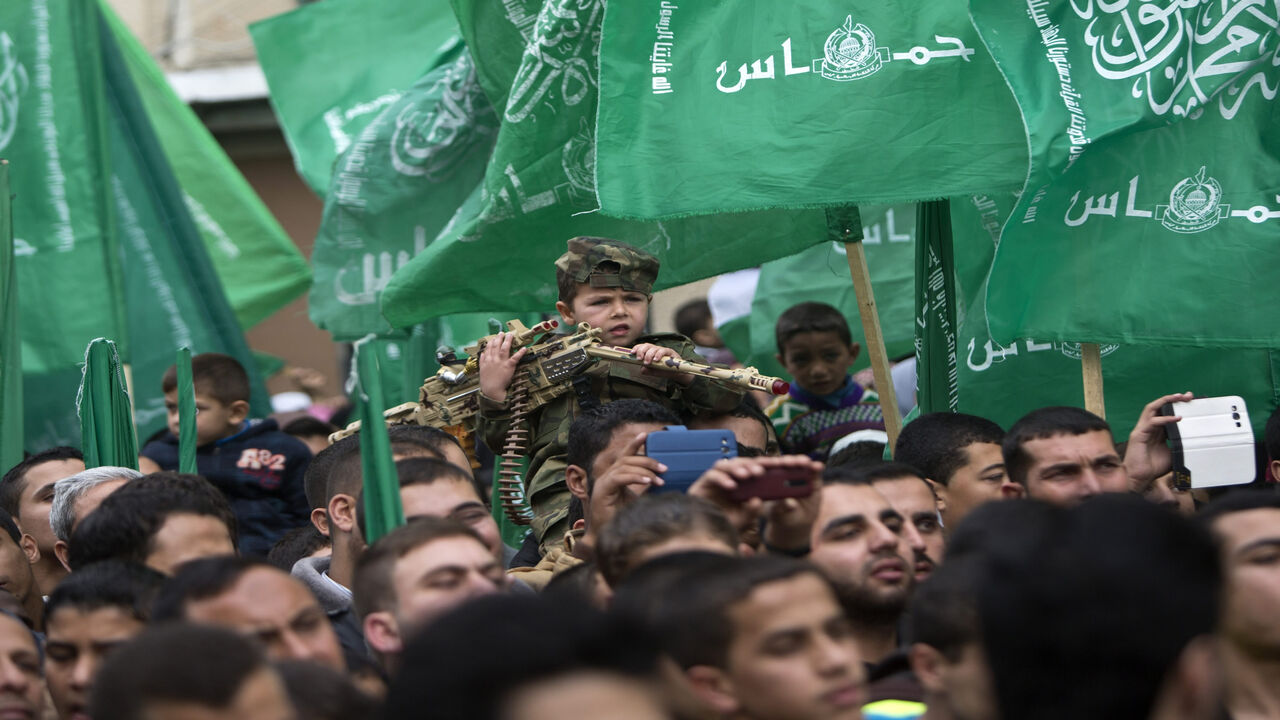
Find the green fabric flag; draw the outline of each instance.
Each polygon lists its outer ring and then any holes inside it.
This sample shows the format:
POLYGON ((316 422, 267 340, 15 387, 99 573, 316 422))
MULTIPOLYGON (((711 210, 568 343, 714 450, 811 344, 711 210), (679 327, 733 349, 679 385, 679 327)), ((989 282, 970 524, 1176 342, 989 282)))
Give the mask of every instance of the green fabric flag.
POLYGON ((471 57, 458 42, 439 65, 378 113, 337 161, 313 255, 316 281, 310 295, 310 316, 317 326, 330 331, 338 341, 356 340, 370 333, 386 335, 396 330, 381 315, 378 297, 396 269, 405 265, 444 229, 481 180, 498 131, 498 119, 478 83, 471 57))
POLYGON ((915 291, 917 375, 917 405, 922 412, 957 411, 959 398, 956 377, 956 347, 955 266, 949 200, 919 203, 917 214, 918 239, 915 257, 915 291))
POLYGON ((9 183, 9 166, 7 161, 0 161, 0 468, 7 470, 23 460, 23 396, 20 327, 12 226, 11 198, 9 183))
POLYGON ((604 22, 600 77, 598 191, 602 212, 621 217, 661 218, 772 207, 802 208, 859 203, 895 203, 1015 188, 1025 179, 1027 153, 1016 103, 967 17, 964 3, 921 0, 833 3, 828 0, 744 0, 716 3, 685 3, 674 0, 637 0, 611 3, 604 22))
POLYGON ((1280 5, 1257 2, 1133 4, 1050 0, 970 0, 973 20, 1012 88, 1026 122, 1031 172, 1002 237, 991 273, 987 302, 991 336, 1007 347, 1016 339, 1189 346, 1280 347, 1280 326, 1270 314, 1280 302, 1280 287, 1270 275, 1280 258, 1280 120, 1274 100, 1280 80, 1280 5))
POLYGON ((191 362, 192 356, 190 349, 184 346, 177 351, 175 364, 176 372, 176 392, 178 400, 179 422, 179 459, 178 472, 186 474, 198 474, 196 455, 197 447, 197 435, 195 393, 191 362))
POLYGON ((116 466, 138 469, 138 446, 122 364, 113 342, 102 337, 90 342, 85 353, 85 363, 81 385, 76 400, 76 407, 80 417, 85 467, 116 466))
POLYGON ((249 29, 270 88, 271 100, 301 176, 320 197, 327 196, 336 159, 354 144, 365 127, 431 69, 441 64, 443 56, 454 52, 457 22, 445 3, 416 0, 382 0, 374 4, 364 0, 325 0, 255 23, 249 29))
POLYGON ((310 270, 304 257, 195 113, 173 92, 160 68, 105 2, 101 6, 115 44, 119 49, 181 191, 181 197, 199 231, 228 300, 242 328, 250 328, 304 292, 310 286, 310 270))
MULTIPOLYGON (((952 304, 958 321, 954 377, 959 411, 987 417, 1006 428, 1030 410, 1051 405, 1084 406, 1079 344, 1036 339, 1001 345, 987 331, 985 310, 986 282, 1002 226, 1018 199, 1012 194, 956 199, 951 204, 955 274, 955 297, 935 297, 936 302, 952 304)), ((1102 346, 1107 418, 1119 440, 1124 440, 1144 405, 1162 394, 1190 390, 1200 397, 1239 395, 1245 398, 1255 433, 1260 437, 1267 418, 1280 400, 1280 353, 1269 350, 1196 348, 1177 346, 1102 346)), ((918 370, 922 376, 946 377, 952 362, 943 351, 921 355, 918 370)))
MULTIPOLYGON (((776 358, 775 326, 780 315, 795 304, 810 301, 824 302, 841 310, 849 325, 853 341, 863 348, 853 367, 855 372, 869 366, 869 359, 844 244, 829 242, 805 250, 791 257, 765 263, 761 268, 746 332, 750 350, 744 354, 739 350, 741 339, 733 337, 737 331, 720 327, 722 337, 740 361, 770 375, 788 376, 776 358)), ((915 209, 909 205, 860 207, 864 234, 863 243, 888 354, 891 359, 911 353, 913 348, 913 266, 915 246, 915 209)))
POLYGON ((483 309, 506 312, 547 311, 557 299, 553 261, 565 251, 565 240, 581 234, 618 238, 655 254, 663 264, 655 289, 670 287, 791 254, 826 240, 825 216, 820 212, 784 213, 748 213, 657 222, 622 221, 601 215, 596 197, 596 113, 603 0, 512 0, 500 4, 453 0, 463 35, 474 57, 478 81, 496 108, 502 108, 502 122, 482 187, 475 190, 441 234, 393 275, 382 296, 382 312, 393 327, 403 327, 439 315, 483 309))
POLYGON ((385 408, 377 353, 363 351, 361 345, 356 346, 356 360, 358 379, 357 393, 361 401, 358 417, 362 428, 359 436, 362 470, 366 542, 372 544, 384 535, 405 523, 398 479, 385 422, 379 408, 385 408))

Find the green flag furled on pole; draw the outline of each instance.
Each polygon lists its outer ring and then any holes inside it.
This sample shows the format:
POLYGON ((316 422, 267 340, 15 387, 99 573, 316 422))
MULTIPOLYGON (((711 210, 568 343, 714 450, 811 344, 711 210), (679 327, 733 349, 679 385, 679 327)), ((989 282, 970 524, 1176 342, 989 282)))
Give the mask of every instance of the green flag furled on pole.
POLYGON ((603 0, 514 0, 502 4, 455 0, 454 6, 482 88, 501 114, 502 125, 482 184, 439 235, 395 274, 383 292, 382 311, 393 327, 403 327, 438 315, 482 309, 510 312, 549 310, 557 298, 553 261, 565 251, 565 240, 578 234, 616 238, 652 252, 662 261, 657 290, 792 254, 827 238, 823 213, 751 213, 650 222, 621 221, 600 215, 596 198, 596 115, 601 25, 604 13, 603 0))
POLYGON ((922 412, 955 411, 959 408, 956 378, 956 346, 955 269, 949 200, 921 202, 916 215, 917 241, 915 259, 917 386, 917 404, 922 412))
POLYGON ((602 212, 623 217, 663 218, 698 213, 913 201, 1018 187, 1025 178, 1027 153, 1016 103, 965 14, 965 3, 923 0, 835 3, 824 0, 740 0, 716 3, 683 3, 676 0, 637 0, 609 4, 604 24, 600 68, 598 191, 602 212))
POLYGON ((20 326, 12 227, 11 201, 8 162, 0 159, 0 468, 7 470, 23 460, 23 399, 20 326))
POLYGON ((363 477, 363 495, 366 542, 370 544, 405 522, 398 478, 385 423, 380 409, 386 407, 383 396, 377 353, 362 352, 361 345, 356 346, 356 363, 358 378, 357 396, 361 399, 359 417, 361 428, 359 439, 363 477))
MULTIPOLYGON (((931 312, 935 304, 951 306, 958 322, 954 361, 944 351, 922 354, 918 367, 921 378, 952 379, 959 411, 990 418, 1006 428, 1032 409, 1056 405, 1084 406, 1079 343, 1032 339, 1005 344, 994 341, 987 329, 984 304, 986 282, 1002 227, 1018 199, 1011 194, 956 199, 951 202, 951 220, 954 246, 955 296, 930 294, 931 312)), ((1190 390, 1200 397, 1239 395, 1246 399, 1255 433, 1260 436, 1268 416, 1280 400, 1280 389, 1273 378, 1280 378, 1280 353, 1268 350, 1199 348, 1175 346, 1102 345, 1102 364, 1107 390, 1107 412, 1117 440, 1125 440, 1144 404, 1166 393, 1190 390)), ((928 343, 934 335, 925 335, 921 340, 928 343)))
POLYGON ((102 337, 91 341, 86 350, 83 376, 76 402, 81 424, 82 446, 86 468, 116 466, 138 469, 138 448, 123 368, 114 343, 102 337))
POLYGON ((1271 275, 1280 258, 1280 133, 1275 100, 1280 81, 1280 5, 1237 1, 1150 4, 1074 2, 1070 0, 971 0, 972 20, 1007 78, 1025 119, 1031 153, 1029 178, 1002 236, 991 274, 986 307, 992 338, 1009 348, 1015 339, 1160 345, 1280 347, 1280 326, 1271 315, 1280 302, 1280 286, 1271 275))
POLYGON ((255 23, 249 29, 270 89, 271 100, 301 176, 318 195, 324 197, 329 189, 336 159, 354 144, 365 127, 431 69, 441 64, 443 55, 454 52, 458 24, 446 3, 414 0, 383 0, 374 4, 363 0, 325 0, 255 23))
POLYGON ((189 348, 183 347, 177 351, 175 364, 176 376, 176 391, 178 403, 179 423, 179 455, 178 472, 186 474, 198 474, 196 455, 197 445, 197 437, 195 391, 192 370, 192 356, 189 348))
POLYGON ((160 68, 104 1, 101 5, 114 44, 119 52, 180 189, 180 199, 184 202, 202 238, 223 289, 242 329, 250 328, 304 292, 310 286, 310 272, 305 258, 199 118, 173 91, 160 68))

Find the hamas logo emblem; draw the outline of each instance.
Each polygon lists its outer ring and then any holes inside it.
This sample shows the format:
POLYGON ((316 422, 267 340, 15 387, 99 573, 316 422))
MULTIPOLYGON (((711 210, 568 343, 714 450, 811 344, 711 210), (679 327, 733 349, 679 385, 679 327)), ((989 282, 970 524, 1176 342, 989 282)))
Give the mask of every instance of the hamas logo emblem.
POLYGON ((1167 229, 1181 233, 1195 233, 1211 228, 1230 215, 1230 205, 1221 205, 1222 191, 1220 184, 1213 178, 1206 175, 1206 168, 1202 166, 1196 175, 1185 179, 1176 185, 1170 195, 1169 205, 1157 205, 1156 216, 1167 229))
MULTIPOLYGON (((1063 355, 1074 360, 1080 360, 1082 357, 1082 350, 1081 343, 1073 342, 1064 342, 1060 343, 1053 343, 1054 347, 1063 355)), ((1113 344, 1100 345, 1100 356, 1104 357, 1109 355, 1119 348, 1119 345, 1113 344)))
POLYGON ((14 43, 7 33, 0 32, 0 151, 9 144, 17 130, 20 96, 27 90, 29 81, 26 69, 18 60, 14 48, 14 43))
POLYGON ((812 61, 812 69, 828 79, 843 82, 850 81, 868 76, 880 70, 884 62, 891 60, 889 49, 883 47, 877 48, 874 33, 864 24, 853 24, 851 14, 842 26, 830 34, 824 46, 825 59, 812 61))

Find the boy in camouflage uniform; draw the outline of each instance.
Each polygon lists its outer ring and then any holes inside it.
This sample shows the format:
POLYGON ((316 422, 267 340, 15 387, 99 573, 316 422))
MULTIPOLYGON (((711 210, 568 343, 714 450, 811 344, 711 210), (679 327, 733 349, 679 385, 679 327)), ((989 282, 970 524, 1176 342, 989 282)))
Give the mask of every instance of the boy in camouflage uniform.
MULTIPOLYGON (((543 552, 562 543, 568 528, 567 518, 570 495, 564 480, 569 427, 581 410, 622 398, 651 399, 682 415, 697 412, 725 413, 737 406, 744 391, 716 380, 621 363, 600 363, 583 373, 572 391, 533 411, 528 417, 530 433, 526 494, 535 517, 531 525, 543 552)), ((603 342, 633 350, 647 365, 664 357, 679 357, 703 363, 690 340, 676 333, 644 334, 652 288, 660 266, 656 257, 620 241, 579 236, 568 241, 568 251, 555 262, 559 297, 556 307, 566 329, 583 322, 604 331, 603 342)), ((512 335, 504 332, 487 345, 480 358, 479 432, 491 449, 503 448, 511 417, 507 390, 526 349, 511 353, 512 335)))

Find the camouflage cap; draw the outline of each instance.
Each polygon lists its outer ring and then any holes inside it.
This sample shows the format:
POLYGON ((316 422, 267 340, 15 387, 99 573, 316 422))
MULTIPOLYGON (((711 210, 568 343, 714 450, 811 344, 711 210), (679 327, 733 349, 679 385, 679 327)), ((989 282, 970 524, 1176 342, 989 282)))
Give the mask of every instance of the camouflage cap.
POLYGON ((656 257, 642 250, 616 240, 596 237, 576 237, 568 240, 568 251, 555 262, 557 270, 578 283, 589 283, 593 288, 618 288, 649 294, 657 277, 659 262, 656 257), (611 263, 617 266, 617 270, 600 268, 601 263, 611 263))

